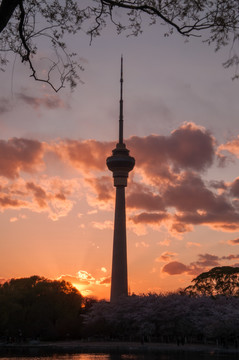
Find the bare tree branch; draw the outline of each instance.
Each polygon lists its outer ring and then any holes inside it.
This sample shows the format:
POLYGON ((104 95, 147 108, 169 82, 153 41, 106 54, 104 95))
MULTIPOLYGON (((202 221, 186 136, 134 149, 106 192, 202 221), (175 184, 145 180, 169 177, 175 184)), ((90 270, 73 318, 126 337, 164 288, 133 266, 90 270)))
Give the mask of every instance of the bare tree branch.
MULTIPOLYGON (((174 30, 186 38, 202 36, 202 40, 210 45, 213 44, 215 51, 232 43, 232 49, 229 54, 229 59, 224 63, 225 67, 233 66, 237 70, 239 59, 237 50, 239 35, 239 4, 237 0, 113 0, 64 0, 0 0, 0 66, 3 70, 7 63, 7 53, 10 51, 21 56, 22 62, 28 64, 31 71, 31 75, 35 80, 44 82, 50 85, 55 91, 59 91, 67 81, 73 89, 80 80, 77 69, 83 70, 75 58, 77 53, 68 53, 67 46, 64 40, 66 34, 73 35, 81 31, 90 35, 90 45, 94 37, 100 36, 102 31, 110 22, 114 24, 118 33, 126 31, 127 36, 132 35, 137 36, 142 32, 145 21, 150 25, 154 24, 158 20, 163 24, 169 25, 165 35, 172 34, 174 30), (55 54, 54 58, 48 59, 50 61, 46 78, 44 79, 37 75, 35 61, 40 59, 35 55, 40 53, 39 47, 39 37, 45 37, 55 54), (123 16, 120 20, 115 9, 122 9, 123 16), (58 76, 58 85, 53 85, 53 80, 58 76)), ((239 77, 236 71, 235 78, 239 77)))
POLYGON ((56 88, 52 83, 50 80, 50 74, 52 71, 57 65, 58 64, 53 62, 53 63, 48 72, 48 76, 47 79, 44 79, 40 78, 36 75, 36 71, 32 63, 31 58, 31 51, 27 43, 26 39, 24 35, 24 22, 26 14, 24 8, 23 4, 23 0, 19 0, 20 14, 20 19, 19 26, 18 31, 19 29, 19 35, 22 42, 22 44, 26 52, 25 55, 21 55, 22 61, 23 62, 27 62, 29 65, 32 72, 30 76, 34 78, 37 81, 43 82, 48 84, 55 92, 57 92, 62 88, 64 87, 64 83, 65 77, 62 78, 60 86, 56 88))

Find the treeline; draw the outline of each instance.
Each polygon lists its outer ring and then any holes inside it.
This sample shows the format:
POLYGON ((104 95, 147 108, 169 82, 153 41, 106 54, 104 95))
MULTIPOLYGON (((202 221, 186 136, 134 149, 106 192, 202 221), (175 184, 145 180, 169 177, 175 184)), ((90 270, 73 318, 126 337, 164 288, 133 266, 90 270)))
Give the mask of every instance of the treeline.
POLYGON ((77 290, 71 284, 64 281, 52 281, 38 276, 34 276, 29 278, 13 279, 5 283, 0 286, 0 337, 8 341, 23 341, 27 339, 42 339, 40 340, 71 338, 79 338, 81 335, 85 300, 77 290))
POLYGON ((15 279, 0 285, 0 341, 10 342, 14 341, 21 342, 29 340, 60 340, 79 339, 173 342, 184 343, 185 341, 193 343, 198 342, 212 342, 224 345, 237 345, 239 338, 239 298, 237 293, 232 290, 232 283, 238 288, 238 280, 234 272, 227 268, 215 268, 195 279, 193 286, 177 293, 159 294, 134 295, 121 299, 116 303, 112 303, 85 298, 70 284, 64 281, 53 281, 38 276, 34 276, 29 278, 15 279), (232 273, 232 280, 228 280, 228 273, 232 273), (224 275, 225 288, 222 281, 222 270, 224 275), (213 281, 207 278, 209 274, 213 281), (215 294, 215 285, 218 289, 215 294), (216 274, 218 281, 214 279, 216 274), (221 289, 218 288, 220 282, 221 289))
POLYGON ((203 296, 190 296, 183 293, 159 294, 152 294, 137 296, 131 296, 120 301, 115 304, 104 302, 96 303, 85 317, 86 334, 101 338, 140 341, 164 342, 193 343, 205 343, 212 342, 216 344, 237 346, 239 339, 239 298, 219 295, 215 297, 203 296))

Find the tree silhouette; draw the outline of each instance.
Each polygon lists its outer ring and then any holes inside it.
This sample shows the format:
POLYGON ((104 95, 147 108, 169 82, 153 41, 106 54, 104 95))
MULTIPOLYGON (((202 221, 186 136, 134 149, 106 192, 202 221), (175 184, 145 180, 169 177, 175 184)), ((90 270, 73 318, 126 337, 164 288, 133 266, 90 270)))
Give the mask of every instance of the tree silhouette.
POLYGON ((205 296, 201 292, 199 296, 188 296, 189 292, 183 292, 163 294, 146 294, 123 297, 118 302, 114 303, 89 299, 84 299, 72 285, 63 281, 53 281, 37 276, 27 278, 15 279, 0 285, 0 339, 19 341, 27 339, 52 340, 85 338, 114 340, 172 342, 182 344, 185 339, 189 342, 204 342, 209 341, 223 345, 228 344, 236 344, 239 336, 239 297, 235 285, 238 281, 233 277, 238 275, 238 268, 223 267, 218 270, 211 271, 211 277, 224 278, 226 283, 233 284, 230 291, 226 293, 224 285, 224 296, 205 296))
POLYGON ((14 338, 19 340, 25 338, 58 339, 80 337, 82 328, 82 317, 84 301, 81 295, 71 284, 64 281, 53 281, 37 276, 33 276, 29 278, 13 279, 0 286, 0 336, 14 338))
POLYGON ((19 0, 2 0, 0 6, 0 37, 1 67, 4 68, 8 61, 7 54, 11 52, 20 55, 22 62, 29 65, 32 77, 36 80, 46 82, 56 91, 60 90, 67 81, 73 89, 80 80, 79 72, 82 68, 77 58, 77 53, 68 53, 66 35, 86 32, 90 37, 90 41, 101 34, 102 30, 111 21, 115 26, 118 33, 126 31, 128 35, 136 36, 142 32, 145 19, 150 25, 158 21, 165 26, 163 32, 166 37, 175 31, 185 37, 199 37, 201 32, 204 36, 203 41, 214 45, 215 51, 229 44, 231 48, 228 60, 224 63, 225 67, 235 66, 235 77, 238 77, 237 70, 239 59, 235 48, 239 38, 238 26, 239 22, 239 6, 237 0, 178 0, 170 1, 164 0, 160 1, 152 0, 87 0, 83 2, 74 0, 44 0, 40 1, 34 0, 29 1, 19 0), (48 62, 48 71, 45 79, 39 76, 34 63, 41 37, 46 39, 55 55, 49 59, 43 58, 45 67, 48 62), (55 86, 53 78, 58 76, 59 84, 55 86), (124 16, 119 17, 116 12, 120 9, 124 16))
POLYGON ((239 296, 239 267, 221 266, 223 267, 213 267, 210 271, 202 273, 194 279, 192 281, 194 284, 186 288, 184 292, 191 294, 196 294, 210 296, 220 295, 231 296, 239 296))

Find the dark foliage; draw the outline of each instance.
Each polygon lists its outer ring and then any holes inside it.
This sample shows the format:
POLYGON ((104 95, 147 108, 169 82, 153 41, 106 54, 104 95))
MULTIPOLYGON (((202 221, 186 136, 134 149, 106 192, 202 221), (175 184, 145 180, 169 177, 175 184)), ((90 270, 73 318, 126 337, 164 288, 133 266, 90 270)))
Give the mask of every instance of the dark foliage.
POLYGON ((237 346, 237 340, 239 336, 239 297, 232 297, 218 296, 217 298, 206 296, 193 297, 177 293, 165 294, 152 294, 123 298, 117 303, 100 302, 93 305, 90 312, 85 317, 85 334, 98 338, 120 340, 170 342, 177 342, 200 343, 211 342, 223 345, 230 345, 237 346))
POLYGON ((0 337, 8 339, 14 339, 20 341, 28 338, 47 339, 80 338, 82 328, 83 298, 79 292, 70 284, 64 281, 53 281, 37 276, 33 276, 29 278, 13 279, 0 286, 0 337))
POLYGON ((221 266, 223 267, 213 267, 210 271, 202 273, 194 279, 192 280, 193 284, 185 289, 186 294, 197 296, 195 295, 218 296, 216 295, 233 296, 239 296, 239 267, 221 266))
POLYGON ((239 300, 237 288, 237 282, 238 268, 223 267, 211 269, 208 273, 203 273, 193 280, 196 285, 203 280, 213 279, 214 288, 213 293, 203 291, 194 294, 186 289, 177 293, 161 294, 133 295, 128 297, 124 297, 115 303, 111 303, 83 297, 72 285, 63 281, 52 281, 36 275, 29 278, 13 279, 0 286, 0 338, 10 341, 24 341, 29 339, 50 340, 86 339, 171 342, 183 344, 184 342, 199 343, 211 342, 227 346, 237 346, 239 335, 239 300), (218 281, 217 294, 215 292, 215 277, 218 281), (233 279, 235 285, 233 288, 231 279, 233 279))

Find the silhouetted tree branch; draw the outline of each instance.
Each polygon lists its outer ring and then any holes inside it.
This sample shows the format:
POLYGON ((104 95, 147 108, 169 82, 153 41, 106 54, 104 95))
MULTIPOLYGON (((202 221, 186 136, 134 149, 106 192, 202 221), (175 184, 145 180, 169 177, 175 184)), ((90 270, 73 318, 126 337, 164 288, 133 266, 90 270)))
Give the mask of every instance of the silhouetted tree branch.
POLYGON ((214 296, 218 295, 231 296, 237 296, 238 298, 239 292, 239 267, 223 266, 221 267, 215 267, 208 271, 202 273, 192 280, 193 284, 189 286, 185 289, 185 293, 191 295, 195 295, 214 296))
POLYGON ((75 34, 82 31, 90 35, 90 43, 93 38, 100 35, 103 28, 111 21, 116 27, 118 34, 125 30, 128 35, 138 36, 141 32, 144 26, 143 22, 148 20, 150 26, 160 20, 162 25, 168 25, 164 35, 168 36, 175 31, 187 38, 204 36, 203 41, 209 44, 213 44, 216 51, 225 46, 231 44, 229 59, 224 64, 225 68, 235 66, 235 78, 239 77, 237 71, 239 60, 236 49, 239 38, 239 7, 238 0, 152 0, 86 0, 82 1, 72 0, 34 0, 30 1, 18 0, 2 0, 0 6, 0 63, 3 70, 6 65, 8 51, 19 55, 24 63, 29 65, 32 77, 38 81, 42 81, 48 84, 56 91, 60 90, 67 81, 73 89, 80 80, 78 70, 83 70, 78 59, 76 53, 69 53, 64 39, 66 34, 75 34), (34 60, 39 60, 39 41, 41 37, 49 41, 54 52, 50 59, 42 58, 45 66, 48 61, 48 70, 46 70, 46 77, 39 76, 34 60), (121 9, 124 16, 119 18, 115 9, 121 9), (55 85, 57 77, 58 85, 55 85))

